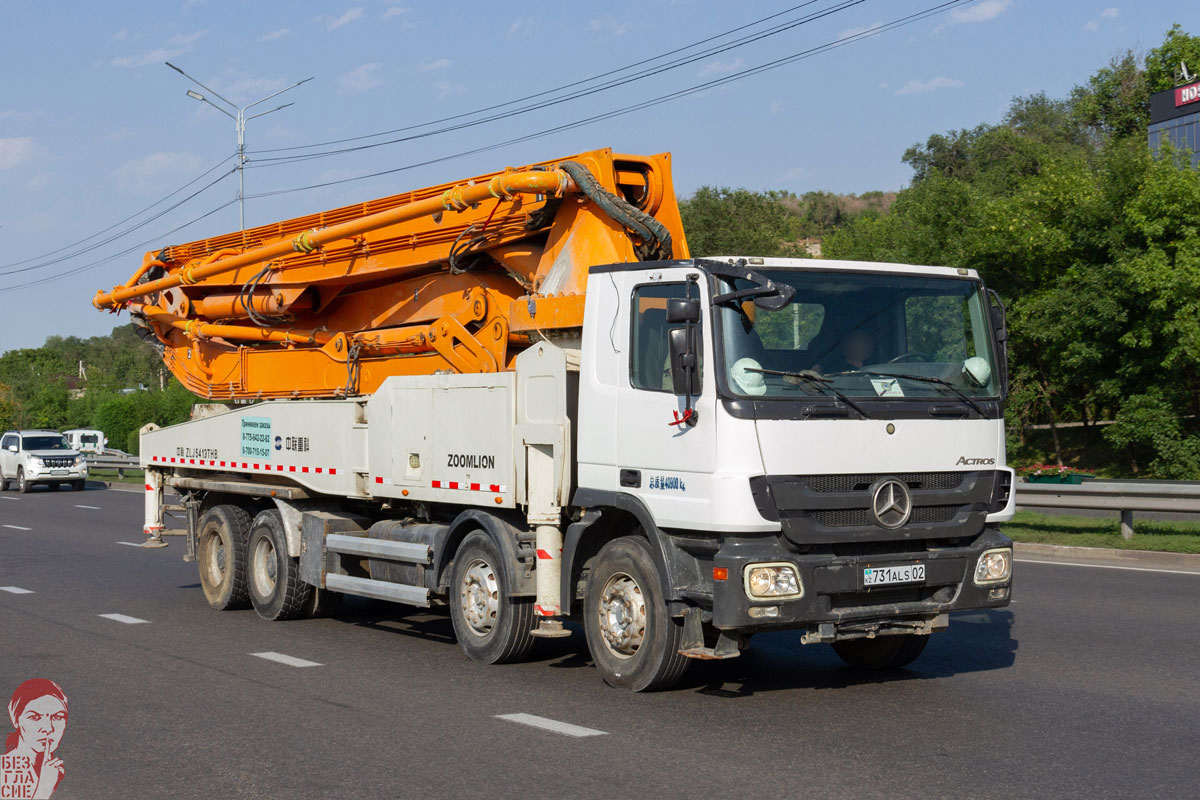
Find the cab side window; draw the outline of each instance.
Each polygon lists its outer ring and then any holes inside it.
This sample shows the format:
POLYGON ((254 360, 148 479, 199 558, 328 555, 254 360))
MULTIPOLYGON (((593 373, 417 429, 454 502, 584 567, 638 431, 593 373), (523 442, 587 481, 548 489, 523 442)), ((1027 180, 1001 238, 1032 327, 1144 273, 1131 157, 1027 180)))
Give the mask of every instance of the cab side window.
POLYGON ((0 449, 7 450, 9 447, 17 444, 16 437, 12 435, 6 435, 0 442, 0 449))
MULTIPOLYGON (((671 376, 668 330, 684 327, 682 323, 668 324, 666 320, 667 300, 673 298, 682 299, 688 297, 685 283, 640 285, 634 290, 632 302, 630 369, 630 383, 635 388, 673 393, 674 388, 671 376)), ((701 362, 700 367, 702 376, 703 366, 701 362)), ((693 287, 693 298, 696 291, 693 287)))

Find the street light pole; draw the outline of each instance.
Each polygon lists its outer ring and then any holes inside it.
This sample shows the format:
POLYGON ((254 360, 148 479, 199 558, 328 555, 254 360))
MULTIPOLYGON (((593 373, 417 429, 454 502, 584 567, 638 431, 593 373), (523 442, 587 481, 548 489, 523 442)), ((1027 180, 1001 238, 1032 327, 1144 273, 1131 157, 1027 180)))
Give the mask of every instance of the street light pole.
POLYGON ((244 166, 247 160, 245 154, 245 128, 248 121, 288 107, 295 103, 287 103, 257 114, 246 117, 246 111, 279 95, 314 79, 309 77, 244 106, 240 107, 169 62, 164 62, 169 67, 182 75, 227 105, 233 112, 213 102, 203 94, 189 89, 186 94, 193 99, 206 103, 235 121, 237 140, 237 162, 236 166, 239 176, 239 187, 238 192, 240 229, 245 230, 245 219, 244 166))

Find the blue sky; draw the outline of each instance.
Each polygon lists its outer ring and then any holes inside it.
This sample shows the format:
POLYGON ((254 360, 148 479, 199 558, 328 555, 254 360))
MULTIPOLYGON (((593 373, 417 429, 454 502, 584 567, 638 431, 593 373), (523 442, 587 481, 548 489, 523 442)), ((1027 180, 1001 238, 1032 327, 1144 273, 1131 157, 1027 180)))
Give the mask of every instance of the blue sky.
MULTIPOLYGON (((261 109, 292 100, 296 105, 249 122, 246 145, 255 166, 246 170, 248 226, 519 164, 606 146, 633 153, 672 152, 677 190, 684 196, 706 184, 795 191, 899 189, 909 178, 902 151, 934 132, 999 120, 1012 97, 1039 91, 1060 97, 1117 53, 1154 47, 1175 20, 1186 24, 1195 4, 1172 0, 1111 5, 1114 0, 975 0, 901 28, 654 107, 486 152, 320 189, 253 198, 257 194, 389 170, 495 144, 684 89, 840 39, 936 5, 938 0, 863 0, 773 36, 571 102, 413 141, 299 162, 275 163, 263 159, 305 151, 265 152, 417 125, 555 88, 664 53, 797 6, 801 0, 738 3, 701 0, 423 4, 374 0, 309 2, 133 1, 113 3, 4 0, 0 125, 0 350, 41 345, 47 335, 106 334, 119 320, 90 307, 92 294, 128 278, 146 250, 238 229, 234 199, 237 181, 232 175, 156 220, 107 244, 104 240, 149 217, 146 213, 85 244, 45 256, 133 215, 232 155, 235 145, 233 121, 184 94, 193 85, 163 64, 168 59, 223 96, 244 104, 310 76, 314 79, 261 109), (168 231, 212 212, 176 234, 168 231)), ((839 6, 838 0, 818 0, 742 34, 839 6)), ((232 161, 149 213, 156 213, 221 175, 232 161)))

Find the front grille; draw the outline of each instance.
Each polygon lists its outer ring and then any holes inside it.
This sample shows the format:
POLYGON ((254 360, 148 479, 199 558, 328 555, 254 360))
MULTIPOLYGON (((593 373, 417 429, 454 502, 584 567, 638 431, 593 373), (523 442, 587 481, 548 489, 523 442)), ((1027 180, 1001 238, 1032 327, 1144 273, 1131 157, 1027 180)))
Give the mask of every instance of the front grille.
POLYGON ((957 488, 962 482, 967 473, 959 472, 930 472, 928 473, 849 474, 839 474, 811 476, 806 479, 808 488, 812 491, 822 493, 841 493, 855 491, 865 491, 882 477, 894 477, 906 483, 910 489, 947 490, 957 488))
POLYGON ((41 459, 46 466, 50 468, 63 468, 73 466, 75 461, 74 457, 45 457, 41 459))
MULTIPOLYGON (((814 511, 812 516, 820 524, 827 527, 859 527, 875 524, 873 513, 868 509, 838 509, 814 511)), ((908 523, 926 524, 947 522, 953 518, 959 507, 954 505, 942 505, 938 506, 914 506, 908 523)))

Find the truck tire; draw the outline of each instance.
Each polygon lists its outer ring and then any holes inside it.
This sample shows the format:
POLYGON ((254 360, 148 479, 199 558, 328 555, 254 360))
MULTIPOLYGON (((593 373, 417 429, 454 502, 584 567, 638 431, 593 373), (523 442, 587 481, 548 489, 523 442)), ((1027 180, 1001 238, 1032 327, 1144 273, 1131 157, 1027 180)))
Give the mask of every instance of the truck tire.
POLYGON ((33 486, 26 478, 23 468, 19 467, 17 475, 18 491, 21 493, 28 493, 32 490, 33 486))
POLYGON ((243 609, 249 607, 249 599, 246 575, 246 550, 251 518, 248 512, 236 505, 222 504, 207 509, 201 518, 198 531, 197 561, 202 589, 210 606, 217 610, 243 609))
POLYGON ((902 634, 879 637, 872 639, 856 639, 832 643, 832 647, 837 655, 850 666, 861 669, 876 670, 889 670, 902 668, 913 662, 922 652, 928 643, 929 635, 902 634))
POLYGON ((513 598, 507 592, 506 569, 497 546, 484 531, 476 531, 467 535, 455 554, 448 599, 453 627, 460 647, 470 660, 487 664, 509 663, 525 659, 533 646, 534 609, 532 598, 513 598))
POLYGON ((603 680, 611 686, 640 692, 667 689, 680 681, 691 661, 680 654, 683 635, 683 621, 670 617, 648 541, 641 537, 630 536, 611 540, 600 550, 588 575, 584 604, 584 624, 588 648, 603 680))
POLYGON ((288 555, 286 534, 281 516, 276 509, 260 511, 251 524, 247 550, 247 579, 251 604, 260 617, 267 620, 286 620, 303 616, 310 603, 312 587, 300 580, 298 559, 288 555))

